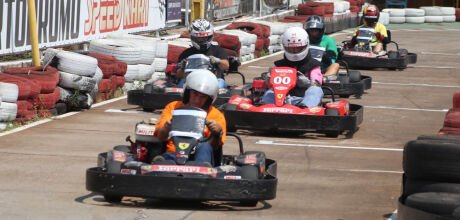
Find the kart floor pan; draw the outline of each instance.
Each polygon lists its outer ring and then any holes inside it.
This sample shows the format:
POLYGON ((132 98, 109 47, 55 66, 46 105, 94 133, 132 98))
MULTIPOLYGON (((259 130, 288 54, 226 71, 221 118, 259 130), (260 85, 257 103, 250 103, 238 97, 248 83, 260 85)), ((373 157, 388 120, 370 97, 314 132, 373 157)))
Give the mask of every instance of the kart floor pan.
POLYGON ((351 137, 363 120, 363 107, 355 104, 350 104, 351 113, 346 116, 305 115, 293 114, 269 113, 254 112, 228 109, 224 108, 224 112, 227 123, 227 127, 229 131, 240 129, 273 131, 280 130, 298 130, 311 131, 320 133, 333 132, 337 132, 341 133, 345 131, 349 131, 349 136, 351 137))
POLYGON ((350 68, 361 69, 385 68, 392 69, 402 69, 406 68, 409 62, 409 57, 389 58, 379 58, 371 57, 373 58, 368 57, 352 56, 344 54, 341 59, 346 62, 350 68))
MULTIPOLYGON (((86 170, 86 189, 91 191, 100 193, 104 195, 119 196, 131 196, 148 198, 169 199, 175 199, 223 201, 244 201, 267 200, 276 198, 277 178, 268 174, 264 179, 250 180, 241 179, 237 180, 231 180, 215 178, 208 178, 186 177, 178 175, 177 177, 169 177, 146 175, 134 175, 107 173, 97 166, 86 170)), ((273 165, 276 170, 276 163, 272 160, 267 160, 267 166, 273 165)))

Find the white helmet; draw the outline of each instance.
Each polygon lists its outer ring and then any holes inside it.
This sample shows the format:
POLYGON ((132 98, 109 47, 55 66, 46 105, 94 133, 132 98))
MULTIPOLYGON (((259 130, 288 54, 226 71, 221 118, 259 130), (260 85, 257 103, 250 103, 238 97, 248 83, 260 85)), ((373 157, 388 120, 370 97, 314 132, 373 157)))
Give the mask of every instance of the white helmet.
POLYGON ((209 21, 200 18, 193 21, 190 27, 190 31, 189 31, 192 43, 193 46, 198 50, 202 50, 202 51, 206 50, 211 46, 211 42, 213 38, 214 30, 213 26, 209 21))
POLYGON ((291 27, 284 32, 282 42, 285 51, 285 55, 288 60, 293 61, 299 61, 304 59, 307 55, 309 51, 309 37, 307 33, 303 28, 297 27, 291 27))
POLYGON ((215 75, 211 71, 204 69, 198 69, 191 72, 186 78, 184 86, 183 95, 183 101, 186 105, 188 103, 190 95, 190 90, 194 90, 201 93, 206 94, 212 98, 205 104, 204 109, 206 109, 216 100, 219 90, 218 81, 215 75))

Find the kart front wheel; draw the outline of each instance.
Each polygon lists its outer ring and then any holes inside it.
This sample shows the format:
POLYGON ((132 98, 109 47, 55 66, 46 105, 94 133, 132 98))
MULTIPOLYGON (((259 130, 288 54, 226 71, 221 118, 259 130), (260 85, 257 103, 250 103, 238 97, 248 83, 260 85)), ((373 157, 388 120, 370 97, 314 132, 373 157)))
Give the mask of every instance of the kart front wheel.
POLYGON ((242 167, 242 178, 245 179, 258 179, 258 175, 259 171, 257 167, 255 166, 250 165, 246 165, 242 167))
POLYGON ((117 203, 121 202, 121 201, 123 197, 124 196, 112 195, 104 195, 104 199, 108 202, 113 203, 117 203))
POLYGON ((352 70, 350 70, 348 74, 349 74, 350 80, 350 82, 360 82, 361 80, 361 75, 360 71, 352 70))

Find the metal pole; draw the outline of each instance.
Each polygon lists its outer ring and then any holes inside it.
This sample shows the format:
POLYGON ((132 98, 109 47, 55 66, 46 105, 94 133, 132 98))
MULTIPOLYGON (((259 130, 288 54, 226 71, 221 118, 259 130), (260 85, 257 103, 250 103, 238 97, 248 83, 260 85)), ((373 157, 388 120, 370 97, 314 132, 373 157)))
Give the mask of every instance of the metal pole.
POLYGON ((32 57, 33 65, 36 66, 40 66, 40 60, 38 43, 37 24, 36 19, 35 0, 28 0, 28 12, 29 28, 31 44, 32 52, 32 57))
POLYGON ((256 14, 256 10, 257 12, 256 8, 257 4, 257 0, 253 0, 253 16, 257 15, 256 14))
POLYGON ((262 4, 263 0, 260 0, 259 3, 259 17, 262 17, 262 4))
POLYGON ((190 24, 189 20, 190 12, 189 14, 190 6, 190 0, 186 0, 186 4, 185 19, 185 23, 186 27, 189 27, 190 24))

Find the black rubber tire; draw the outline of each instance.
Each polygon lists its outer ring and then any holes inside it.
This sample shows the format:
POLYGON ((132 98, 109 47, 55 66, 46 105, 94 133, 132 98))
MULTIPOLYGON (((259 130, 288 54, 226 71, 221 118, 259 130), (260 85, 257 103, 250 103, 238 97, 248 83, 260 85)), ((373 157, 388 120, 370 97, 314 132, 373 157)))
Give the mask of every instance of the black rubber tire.
POLYGON ((255 166, 250 165, 246 165, 242 167, 242 178, 245 179, 249 179, 251 180, 258 179, 258 175, 259 171, 257 167, 255 166))
POLYGON ((240 201, 240 205, 242 206, 249 207, 253 207, 257 206, 258 200, 250 200, 246 201, 240 201))
POLYGON ((453 219, 458 220, 460 220, 460 207, 459 207, 455 209, 454 210, 452 213, 452 215, 453 219))
POLYGON ((59 115, 67 113, 67 105, 66 103, 58 102, 60 103, 56 103, 55 108, 57 110, 57 114, 59 115))
POLYGON ((449 143, 460 144, 460 136, 454 136, 436 135, 421 135, 416 139, 419 140, 431 140, 436 141, 440 143, 449 143))
POLYGON ((337 109, 326 109, 325 111, 325 115, 330 116, 339 116, 340 114, 339 110, 337 109))
POLYGON ((417 54, 413 53, 408 53, 406 60, 407 58, 408 60, 408 64, 415 64, 417 61, 417 54))
POLYGON ((354 83, 355 82, 360 82, 361 80, 361 75, 360 71, 354 70, 349 70, 348 75, 349 73, 350 81, 350 82, 354 83))
POLYGON ((226 103, 225 105, 224 103, 223 110, 226 111, 236 111, 237 109, 237 105, 228 103, 226 103))
POLYGON ((459 193, 460 195, 460 183, 452 183, 442 182, 430 181, 407 178, 405 182, 404 190, 403 194, 407 196, 410 195, 417 193, 428 192, 438 192, 455 193, 459 193))
POLYGON ((153 92, 153 85, 151 84, 146 84, 143 89, 143 91, 145 94, 149 94, 153 92))
POLYGON ((340 98, 349 98, 350 95, 339 95, 340 98))
POLYGON ((112 195, 104 195, 104 199, 108 202, 113 203, 117 203, 121 202, 121 201, 123 197, 124 196, 112 195))
POLYGON ((423 193, 419 193, 413 194, 407 197, 405 201, 405 205, 414 208, 431 213, 435 214, 444 215, 451 215, 456 208, 460 206, 460 194, 453 193, 431 192, 427 192, 423 193))
POLYGON ((407 49, 399 49, 398 52, 400 56, 405 56, 409 54, 407 49))
POLYGON ((403 168, 407 177, 409 178, 429 180, 443 182, 460 182, 460 159, 460 144, 446 143, 441 143, 435 140, 415 140, 407 143, 404 148, 403 157, 403 168))

